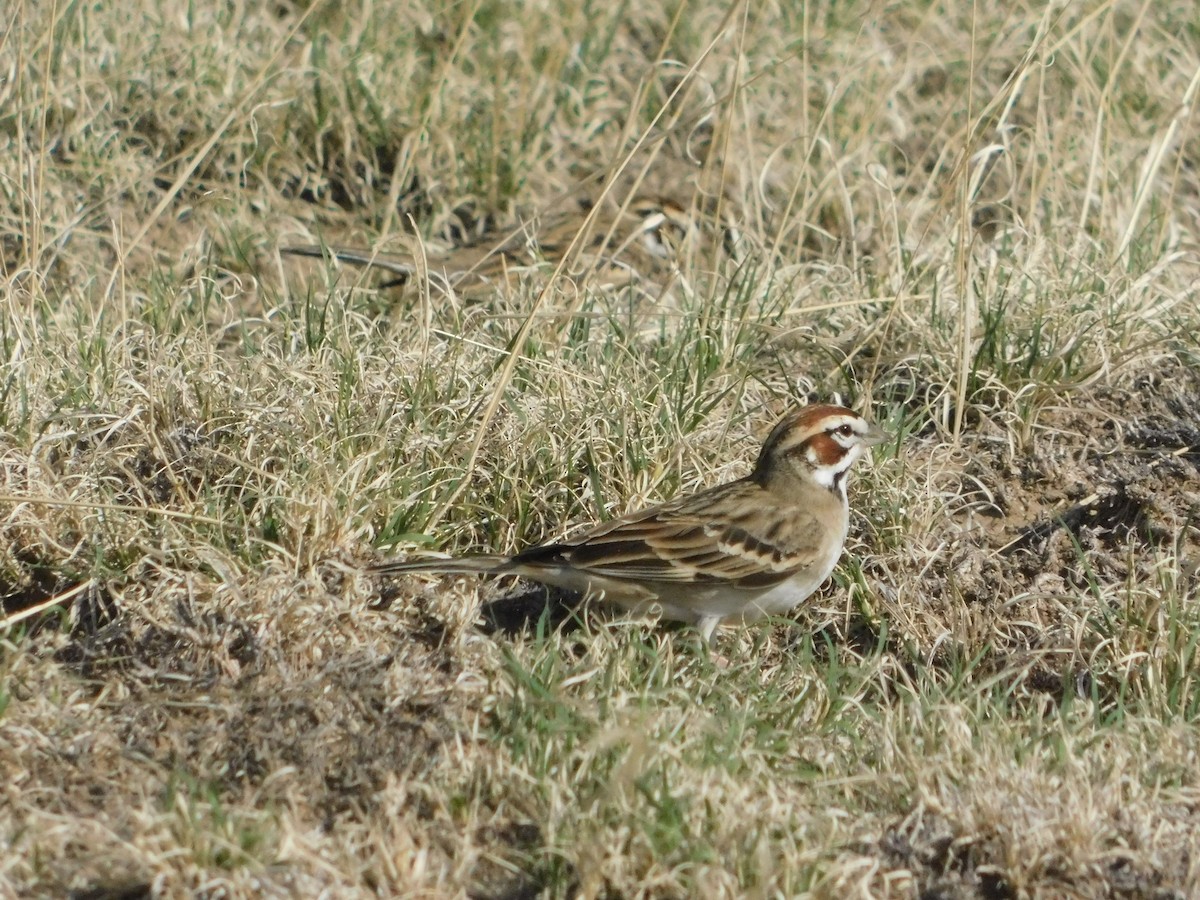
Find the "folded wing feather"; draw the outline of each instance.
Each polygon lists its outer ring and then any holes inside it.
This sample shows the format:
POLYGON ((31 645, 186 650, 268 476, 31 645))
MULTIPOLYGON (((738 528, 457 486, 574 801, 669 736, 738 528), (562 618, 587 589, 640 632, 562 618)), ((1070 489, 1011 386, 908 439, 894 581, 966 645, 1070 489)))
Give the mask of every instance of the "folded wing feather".
POLYGON ((712 491, 644 510, 603 524, 573 539, 532 548, 514 557, 513 565, 567 565, 608 578, 682 584, 710 585, 723 583, 749 590, 764 590, 782 582, 813 563, 818 552, 817 537, 821 532, 813 515, 798 510, 784 535, 763 535, 755 525, 755 505, 746 503, 745 491, 758 489, 744 482, 735 482, 712 491), (730 512, 748 511, 748 515, 719 516, 710 504, 714 501, 730 505, 730 512), (724 520, 729 523, 718 527, 712 523, 724 520), (786 543, 772 537, 788 537, 786 543))

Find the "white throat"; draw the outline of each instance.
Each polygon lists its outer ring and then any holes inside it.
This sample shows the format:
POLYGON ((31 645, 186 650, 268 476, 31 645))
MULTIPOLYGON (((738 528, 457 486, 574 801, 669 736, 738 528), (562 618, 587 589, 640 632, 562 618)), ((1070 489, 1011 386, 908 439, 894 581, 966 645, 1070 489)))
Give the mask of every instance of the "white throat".
POLYGON ((861 454, 861 447, 850 447, 841 460, 832 465, 821 465, 813 458, 814 454, 810 451, 809 458, 812 464, 811 477, 819 485, 838 494, 844 502, 847 502, 846 485, 848 471, 861 454))

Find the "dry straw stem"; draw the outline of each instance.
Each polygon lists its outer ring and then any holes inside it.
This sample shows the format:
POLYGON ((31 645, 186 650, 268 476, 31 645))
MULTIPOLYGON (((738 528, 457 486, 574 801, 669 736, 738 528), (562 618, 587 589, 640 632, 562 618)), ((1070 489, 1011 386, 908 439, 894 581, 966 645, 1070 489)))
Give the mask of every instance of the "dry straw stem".
POLYGON ((119 4, 16 4, 1 15, 0 72, 0 896, 1096 897, 1173 898, 1200 894, 1200 684, 1200 419, 1200 175, 1195 164, 1200 37, 1190 3, 1006 4, 495 4, 180 4, 133 0, 119 4), (808 398, 843 399, 898 435, 854 475, 849 547, 831 582, 791 618, 719 634, 711 653, 693 633, 501 580, 374 580, 362 572, 384 554, 503 552, 746 472, 775 417, 808 398), (406 285, 279 255, 281 245, 411 248, 406 285), (492 277, 430 290, 429 279, 494 246, 492 277))

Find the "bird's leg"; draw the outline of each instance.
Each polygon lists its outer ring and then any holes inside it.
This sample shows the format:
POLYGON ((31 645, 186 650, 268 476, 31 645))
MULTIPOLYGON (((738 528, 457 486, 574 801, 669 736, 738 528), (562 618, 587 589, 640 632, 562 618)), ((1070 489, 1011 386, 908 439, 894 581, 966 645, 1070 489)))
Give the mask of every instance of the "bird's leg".
POLYGON ((696 626, 704 640, 706 644, 711 646, 714 633, 722 618, 721 616, 702 616, 696 621, 696 626))

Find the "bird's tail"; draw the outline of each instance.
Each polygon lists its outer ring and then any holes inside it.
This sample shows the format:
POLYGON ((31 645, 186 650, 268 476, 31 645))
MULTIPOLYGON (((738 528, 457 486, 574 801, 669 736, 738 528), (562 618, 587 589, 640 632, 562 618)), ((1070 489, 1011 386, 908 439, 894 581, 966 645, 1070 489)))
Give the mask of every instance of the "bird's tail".
POLYGON ((375 268, 391 272, 406 280, 415 274, 415 266, 413 262, 398 255, 344 247, 320 245, 289 245, 278 247, 281 253, 318 259, 333 258, 342 262, 363 267, 375 268))
POLYGON ((420 573, 459 574, 497 574, 505 571, 510 562, 510 557, 499 555, 478 555, 469 557, 453 558, 405 560, 386 560, 368 567, 370 572, 387 576, 420 573))

